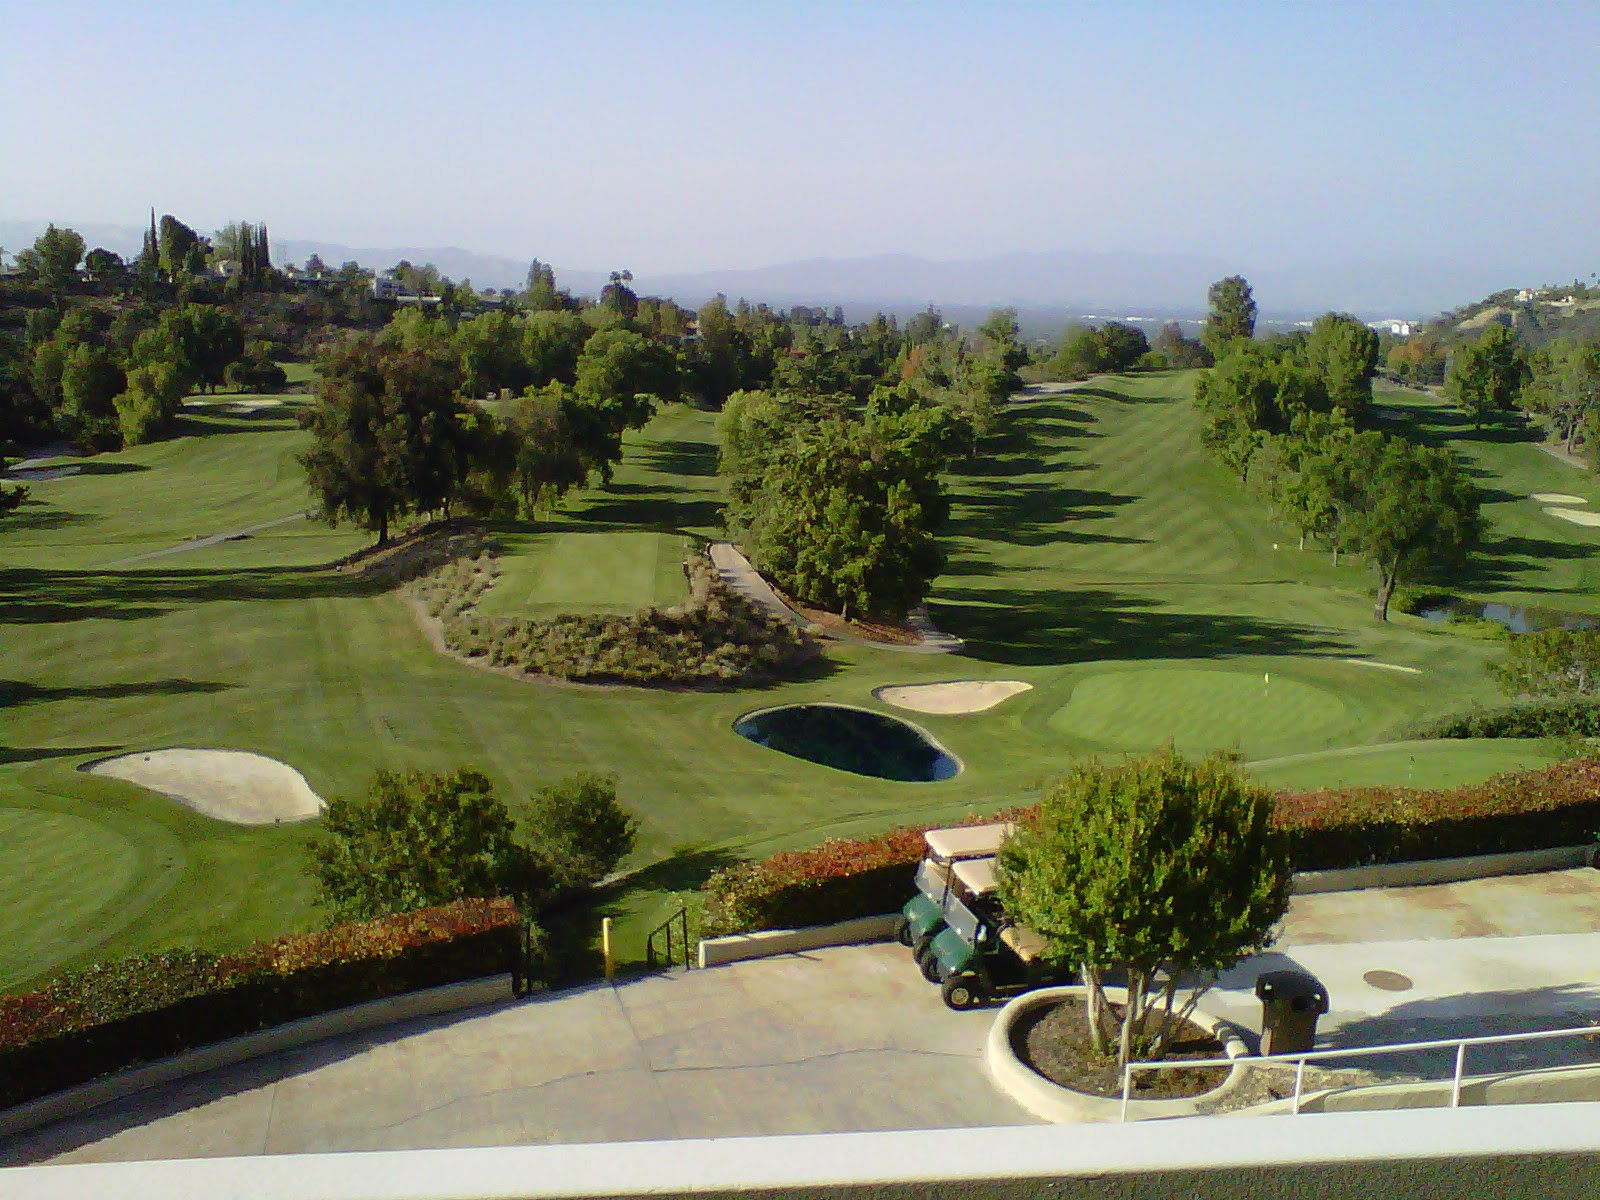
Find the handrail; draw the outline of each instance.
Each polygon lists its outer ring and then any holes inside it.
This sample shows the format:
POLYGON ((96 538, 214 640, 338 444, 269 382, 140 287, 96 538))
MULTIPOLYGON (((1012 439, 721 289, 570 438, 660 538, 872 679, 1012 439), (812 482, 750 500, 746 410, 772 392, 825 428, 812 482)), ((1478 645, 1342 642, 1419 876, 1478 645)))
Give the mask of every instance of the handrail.
MULTIPOLYGON (((1459 1108, 1467 1047, 1584 1037, 1593 1038, 1600 1034, 1600 1024, 1576 1028, 1479 1036, 1339 1049, 1319 1050, 1258 1057, 1249 1060, 1251 1066, 1295 1063, 1296 1078, 1291 1113, 1299 1115, 1306 1062, 1453 1048, 1455 1056, 1450 1108, 1459 1108)), ((1193 1067, 1233 1066, 1244 1060, 1225 1057, 1206 1059, 1130 1061, 1123 1068, 1120 1120, 1126 1122, 1134 1071, 1166 1070, 1193 1067)))
POLYGON ((664 950, 661 954, 662 961, 667 968, 676 965, 673 950, 673 930, 675 925, 680 930, 680 946, 685 969, 692 969, 691 948, 688 932, 687 907, 681 907, 678 911, 670 916, 648 935, 646 945, 647 966, 653 969, 657 964, 656 938, 658 934, 664 934, 664 950))

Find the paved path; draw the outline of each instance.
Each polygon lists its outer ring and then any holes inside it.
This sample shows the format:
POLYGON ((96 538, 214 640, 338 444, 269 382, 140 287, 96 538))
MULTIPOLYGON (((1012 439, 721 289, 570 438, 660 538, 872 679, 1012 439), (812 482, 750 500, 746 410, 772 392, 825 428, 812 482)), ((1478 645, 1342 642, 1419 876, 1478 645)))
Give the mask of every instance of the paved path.
MULTIPOLYGON (((709 554, 723 582, 772 614, 801 628, 811 626, 811 621, 784 602, 737 547, 727 542, 711 543, 709 554)), ((960 652, 965 646, 962 640, 939 630, 934 626, 923 605, 907 618, 907 624, 922 640, 917 644, 903 644, 877 641, 830 629, 823 635, 829 639, 894 652, 921 654, 960 652)))
MULTIPOLYGON (((994 1010, 950 1013, 896 944, 831 949, 581 989, 339 1038, 142 1093, 119 1105, 0 1143, 0 1164, 557 1142, 582 1142, 1031 1123, 1030 1117, 990 1087, 980 1058, 994 1010)), ((1584 869, 1439 886, 1296 897, 1275 952, 1232 971, 1206 1000, 1207 1009, 1258 1030, 1260 1014, 1252 985, 1258 971, 1287 964, 1308 969, 1327 985, 1334 1010, 1321 1022, 1320 1045, 1350 1046, 1537 1027, 1570 1027, 1600 1013, 1600 872, 1584 869), (1403 977, 1401 992, 1374 985, 1365 976, 1380 969, 1403 977)), ((1449 1064, 1405 1061, 1398 1070, 1437 1072, 1449 1064)), ((1592 1054, 1594 1048, 1565 1044, 1567 1054, 1592 1054)), ((1478 1069, 1503 1065, 1487 1056, 1478 1069)))
POLYGON ((989 1086, 980 1055, 993 1013, 952 1013, 912 967, 902 946, 884 944, 840 948, 575 990, 468 1014, 425 1019, 380 1032, 340 1038, 149 1091, 120 1105, 0 1143, 0 1164, 428 1147, 630 1140, 1034 1123, 1032 1118, 989 1086))

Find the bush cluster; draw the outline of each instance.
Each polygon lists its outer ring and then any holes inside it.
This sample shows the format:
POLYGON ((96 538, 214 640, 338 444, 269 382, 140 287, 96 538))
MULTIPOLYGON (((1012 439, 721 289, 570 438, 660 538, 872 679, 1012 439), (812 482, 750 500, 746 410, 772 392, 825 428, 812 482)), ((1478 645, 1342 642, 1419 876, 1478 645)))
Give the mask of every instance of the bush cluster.
POLYGON ((728 687, 768 680, 791 672, 815 654, 816 647, 803 633, 722 584, 708 558, 696 554, 686 562, 691 594, 686 606, 664 609, 646 608, 633 615, 565 614, 544 620, 488 616, 477 611, 477 602, 491 585, 497 569, 491 554, 449 563, 414 585, 415 594, 441 626, 446 644, 455 652, 497 666, 582 682, 728 687))
MULTIPOLYGON (((1295 870, 1314 870, 1544 848, 1591 842, 1600 830, 1600 758, 1572 759, 1541 770, 1499 775, 1483 783, 1450 789, 1420 790, 1386 787, 1332 789, 1277 795, 1273 822, 1288 835, 1295 870)), ((915 865, 923 853, 922 826, 911 826, 869 839, 827 842, 812 850, 784 852, 759 862, 738 864, 714 873, 703 887, 705 936, 830 923, 897 910, 911 894, 915 865)), ((1009 813, 1010 819, 1027 820, 1036 810, 1029 808, 1009 813)))
POLYGON ((1570 738, 1600 737, 1600 700, 1568 698, 1477 708, 1464 712, 1407 724, 1397 732, 1400 738, 1437 739, 1484 738, 1570 738))
POLYGON ((61 974, 36 991, 0 997, 0 1107, 17 1104, 134 1064, 295 1019, 399 993, 517 969, 523 917, 508 900, 464 900, 449 905, 262 942, 241 951, 218 955, 192 950, 169 950, 128 957, 61 974))

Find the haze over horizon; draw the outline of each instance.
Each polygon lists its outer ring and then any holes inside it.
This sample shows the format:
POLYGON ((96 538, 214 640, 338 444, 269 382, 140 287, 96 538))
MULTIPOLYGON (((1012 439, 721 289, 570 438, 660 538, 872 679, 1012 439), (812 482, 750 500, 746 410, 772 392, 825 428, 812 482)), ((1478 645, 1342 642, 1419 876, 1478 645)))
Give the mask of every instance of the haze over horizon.
POLYGON ((459 247, 485 255, 668 277, 897 253, 938 262, 1066 253, 1190 258, 1245 272, 1347 275, 1389 267, 1398 281, 1436 282, 1442 303, 1472 299, 1443 275, 1468 269, 1497 286, 1589 276, 1599 201, 1586 183, 1599 146, 1600 83, 1589 59, 1600 40, 1600 9, 1491 3, 1405 5, 916 5, 485 5, 459 9, 412 3, 327 6, 246 2, 223 7, 182 2, 155 9, 77 2, 11 5, 12 56, 0 85, 0 218, 131 225, 153 205, 207 231, 239 218, 267 221, 277 242, 459 247))

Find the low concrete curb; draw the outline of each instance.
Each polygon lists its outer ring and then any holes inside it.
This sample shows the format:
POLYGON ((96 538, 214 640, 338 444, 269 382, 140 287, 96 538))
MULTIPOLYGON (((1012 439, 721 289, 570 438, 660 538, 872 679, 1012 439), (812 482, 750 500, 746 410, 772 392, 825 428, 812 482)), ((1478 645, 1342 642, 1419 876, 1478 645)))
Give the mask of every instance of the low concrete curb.
POLYGON ((127 1097, 145 1089, 341 1035, 356 1033, 413 1019, 510 1001, 509 976, 499 975, 422 990, 327 1012, 183 1052, 0 1111, 0 1137, 8 1137, 127 1097))
POLYGON ((1596 847, 1587 845, 1489 855, 1403 862, 1344 869, 1294 873, 1293 893, 1310 894, 1358 890, 1369 888, 1417 886, 1448 883, 1481 878, 1570 869, 1593 865, 1596 847))
POLYGON ((734 962, 821 948, 887 940, 892 937, 898 913, 860 918, 832 925, 740 934, 702 940, 699 945, 699 966, 703 968, 734 962))
MULTIPOLYGON (((1040 989, 1015 998, 1000 1011, 987 1038, 985 1057, 990 1076, 997 1088, 1039 1119, 1062 1124, 1117 1122, 1122 1119, 1122 1099, 1087 1095, 1054 1083, 1024 1064, 1013 1049, 1013 1030, 1024 1015, 1068 997, 1084 997, 1087 988, 1079 985, 1040 989)), ((1197 1115, 1238 1088, 1248 1073, 1241 1060, 1249 1051, 1229 1023, 1197 1011, 1190 1020, 1218 1035, 1235 1066, 1220 1086, 1198 1096, 1164 1100, 1130 1100, 1127 1109, 1128 1121, 1197 1115)), ((1107 987, 1103 990, 1114 1003, 1126 1001, 1125 989, 1107 987)))
MULTIPOLYGON (((1538 1070, 1476 1076, 1463 1079, 1460 1102, 1463 1107, 1517 1104, 1544 1104, 1566 1102, 1591 1102, 1600 1100, 1600 1066, 1575 1065, 1538 1070)), ((1415 1108, 1448 1108, 1452 1083, 1448 1079, 1412 1083, 1332 1088, 1306 1093, 1300 1100, 1301 1113, 1367 1112, 1415 1108)), ((1292 1098, 1241 1109, 1225 1115, 1238 1116, 1290 1113, 1293 1109, 1292 1098)))

